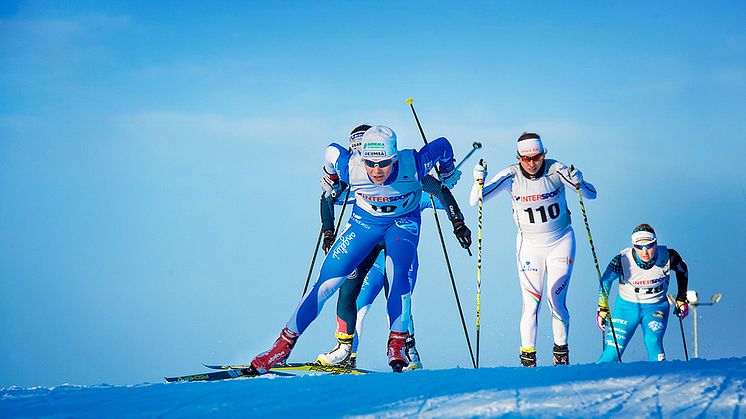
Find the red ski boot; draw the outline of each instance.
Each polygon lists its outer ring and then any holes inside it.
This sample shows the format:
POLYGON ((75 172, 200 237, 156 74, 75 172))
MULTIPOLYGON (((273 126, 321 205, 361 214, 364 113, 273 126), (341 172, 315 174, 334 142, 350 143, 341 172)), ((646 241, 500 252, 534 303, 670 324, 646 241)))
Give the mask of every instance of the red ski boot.
POLYGON ((251 366, 256 370, 258 374, 263 374, 269 371, 271 367, 276 365, 287 359, 299 336, 299 335, 285 327, 279 337, 268 351, 256 356, 251 362, 251 366))
POLYGON ((406 356, 406 340, 408 336, 408 332, 397 332, 391 331, 388 343, 388 356, 389 364, 394 372, 402 372, 403 368, 408 364, 408 360, 406 356))

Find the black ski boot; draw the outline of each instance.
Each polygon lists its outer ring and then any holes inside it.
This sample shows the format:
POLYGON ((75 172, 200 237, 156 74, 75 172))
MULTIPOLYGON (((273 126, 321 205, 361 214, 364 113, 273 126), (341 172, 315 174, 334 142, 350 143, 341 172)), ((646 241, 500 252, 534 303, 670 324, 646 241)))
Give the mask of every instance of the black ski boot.
POLYGON ((553 353, 553 365, 557 366, 558 365, 569 365, 569 353, 568 344, 560 345, 554 344, 553 353))
POLYGON ((389 362, 391 367, 393 372, 401 373, 406 365, 408 365, 403 361, 397 360, 389 362))
POLYGON ((528 367, 537 367, 536 354, 535 349, 525 350, 521 348, 520 360, 522 365, 528 367))

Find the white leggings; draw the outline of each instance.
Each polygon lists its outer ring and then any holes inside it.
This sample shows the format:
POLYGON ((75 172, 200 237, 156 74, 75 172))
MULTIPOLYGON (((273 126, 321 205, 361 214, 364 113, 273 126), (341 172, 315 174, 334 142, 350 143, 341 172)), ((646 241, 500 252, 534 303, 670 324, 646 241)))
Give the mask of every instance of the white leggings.
POLYGON ((522 312, 520 324, 521 346, 525 349, 535 349, 539 306, 543 293, 545 277, 547 283, 548 301, 552 316, 552 324, 554 343, 558 345, 566 345, 570 318, 566 303, 566 297, 576 250, 574 233, 571 226, 567 230, 556 242, 539 245, 525 240, 519 232, 516 242, 516 258, 522 294, 522 312))

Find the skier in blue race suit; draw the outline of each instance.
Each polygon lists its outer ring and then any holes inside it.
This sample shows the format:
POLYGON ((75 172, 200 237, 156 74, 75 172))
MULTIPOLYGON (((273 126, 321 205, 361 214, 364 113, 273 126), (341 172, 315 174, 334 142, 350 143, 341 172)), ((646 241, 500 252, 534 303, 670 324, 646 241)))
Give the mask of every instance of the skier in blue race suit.
POLYGON ((367 130, 363 136, 360 154, 352 154, 344 147, 334 143, 327 148, 324 169, 327 174, 335 175, 348 184, 355 195, 355 202, 350 219, 331 247, 322 265, 318 279, 302 299, 278 338, 269 350, 255 357, 251 362, 250 374, 263 374, 273 366, 287 359, 298 338, 318 315, 324 304, 377 244, 383 241, 386 246, 386 272, 392 277, 387 307, 390 329, 387 352, 389 364, 394 371, 401 371, 407 363, 405 340, 408 334, 410 303, 410 286, 408 276, 418 245, 420 229, 420 201, 422 190, 422 180, 431 169, 439 165, 441 181, 451 189, 460 178, 460 172, 455 168, 452 147, 446 138, 439 138, 426 145, 419 151, 397 149, 396 135, 389 127, 375 126, 367 130))
POLYGON ((624 249, 611 260, 602 278, 602 287, 599 291, 597 322, 600 329, 605 332, 605 347, 597 363, 618 362, 616 342, 622 355, 637 326, 641 327, 649 361, 665 361, 663 339, 667 325, 670 306, 666 296, 670 280, 670 271, 675 270, 678 290, 674 314, 683 320, 688 314, 688 302, 686 296, 688 284, 688 268, 677 251, 658 244, 654 229, 649 224, 641 224, 634 229, 632 236, 633 247, 624 249), (609 311, 608 295, 612 282, 619 279, 619 294, 615 304, 612 319, 614 330, 606 324, 609 311))
MULTIPOLYGON (((385 288, 388 295, 388 281, 385 275, 385 243, 379 243, 345 281, 339 289, 337 308, 336 346, 330 351, 319 355, 316 362, 323 365, 335 365, 355 368, 357 359, 357 349, 363 330, 364 319, 371 305, 380 292, 385 288)), ((431 175, 427 175, 423 181, 423 192, 420 205, 420 211, 432 206, 431 196, 435 197, 437 209, 446 210, 455 235, 462 247, 468 249, 471 243, 471 232, 465 224, 463 215, 455 199, 449 189, 442 187, 441 182, 431 175)), ((334 242, 334 205, 342 205, 348 198, 343 194, 348 185, 326 174, 321 178, 321 185, 324 190, 321 200, 321 215, 324 240, 322 248, 326 254, 334 242)), ((409 330, 406 340, 407 371, 422 368, 422 363, 415 344, 413 316, 410 310, 409 330)), ((362 134, 371 126, 362 124, 351 131, 349 153, 356 153, 360 151, 362 134)), ((418 266, 418 259, 416 254, 409 272, 410 290, 410 298, 412 298, 417 278, 418 266)))

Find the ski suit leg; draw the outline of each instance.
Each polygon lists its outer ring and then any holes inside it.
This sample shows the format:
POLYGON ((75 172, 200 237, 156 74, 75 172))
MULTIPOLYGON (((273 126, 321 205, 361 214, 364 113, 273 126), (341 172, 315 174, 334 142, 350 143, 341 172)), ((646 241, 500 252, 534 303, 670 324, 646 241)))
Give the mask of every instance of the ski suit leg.
POLYGON ((386 248, 386 271, 391 281, 391 286, 388 298, 387 309, 391 331, 403 333, 408 331, 410 318, 411 302, 410 283, 408 273, 414 259, 419 240, 420 226, 419 212, 417 216, 399 218, 387 231, 385 236, 386 248))
POLYGON ((641 326, 645 346, 647 351, 648 361, 665 361, 665 352, 663 346, 663 339, 667 326, 670 308, 669 302, 665 299, 661 302, 652 304, 644 304, 642 315, 641 326))
POLYGON ((552 250, 548 253, 546 262, 547 278, 548 302, 552 316, 552 326, 555 345, 567 345, 570 316, 566 304, 566 298, 570 283, 570 279, 572 271, 576 248, 575 243, 575 238, 573 230, 569 228, 568 232, 554 244, 552 246, 552 250))
POLYGON ((363 332, 364 319, 371 305, 380 292, 383 287, 384 277, 385 251, 379 253, 372 267, 368 272, 364 279, 362 287, 356 302, 357 311, 355 329, 355 334, 352 347, 352 353, 357 353, 357 348, 363 332))
POLYGON ((301 334, 319 314, 324 304, 337 290, 343 282, 371 251, 373 247, 383 239, 386 229, 380 228, 374 228, 355 219, 351 218, 343 231, 337 238, 323 262, 318 278, 311 289, 304 296, 285 326, 292 331, 301 334))
POLYGON ((357 307, 356 302, 363 286, 365 277, 371 269, 382 250, 382 246, 377 245, 365 258, 352 273, 342 284, 339 290, 337 305, 337 324, 336 333, 337 337, 350 337, 354 336, 357 317, 357 307))
MULTIPOLYGON (((640 304, 626 301, 618 296, 615 304, 612 316, 613 323, 620 354, 623 354, 629 341, 631 340, 637 327, 640 323, 641 319, 641 311, 640 304)), ((606 327, 606 337, 604 349, 597 363, 618 362, 618 358, 616 349, 614 345, 614 337, 612 334, 611 328, 608 324, 606 327)))
POLYGON ((545 264, 546 249, 528 244, 519 232, 516 242, 516 260, 518 267, 519 282, 521 287, 522 301, 522 308, 520 324, 521 347, 526 349, 535 348, 537 328, 537 317, 542 296, 546 269, 545 264))
MULTIPOLYGON (((418 260, 418 255, 415 251, 414 259, 409 269, 408 274, 410 285, 410 299, 413 298, 413 294, 417 278, 418 269, 419 265, 418 260)), ((410 318, 408 331, 410 335, 414 335, 415 332, 414 327, 413 315, 411 310, 412 304, 410 304, 410 318)))

